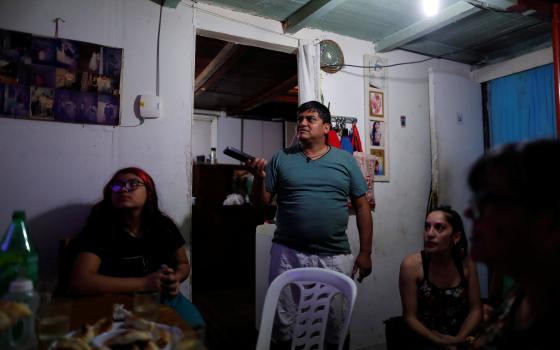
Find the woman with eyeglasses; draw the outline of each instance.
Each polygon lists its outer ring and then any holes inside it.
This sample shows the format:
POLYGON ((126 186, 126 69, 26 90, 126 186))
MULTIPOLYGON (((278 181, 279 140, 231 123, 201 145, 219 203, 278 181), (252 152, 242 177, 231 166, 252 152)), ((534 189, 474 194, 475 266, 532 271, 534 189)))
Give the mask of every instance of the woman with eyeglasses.
POLYGON ((190 266, 185 247, 185 242, 174 222, 159 210, 156 190, 154 182, 148 173, 139 168, 129 167, 117 171, 103 189, 103 199, 93 207, 86 225, 73 244, 77 253, 70 279, 70 288, 73 293, 85 295, 160 290, 163 302, 172 307, 193 327, 204 326, 204 321, 195 306, 179 292, 179 284, 189 276, 190 266))
POLYGON ((405 257, 400 266, 399 283, 404 320, 412 334, 407 349, 455 349, 464 344, 481 319, 481 303, 478 278, 475 263, 467 255, 468 245, 461 216, 447 205, 431 211, 426 218, 424 226, 424 250, 405 257))

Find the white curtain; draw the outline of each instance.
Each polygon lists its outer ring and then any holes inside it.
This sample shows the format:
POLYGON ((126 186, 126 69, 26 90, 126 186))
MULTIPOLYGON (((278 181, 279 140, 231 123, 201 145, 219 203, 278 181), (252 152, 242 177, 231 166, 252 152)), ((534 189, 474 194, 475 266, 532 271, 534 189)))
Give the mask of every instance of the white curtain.
POLYGON ((301 104, 313 100, 320 101, 320 60, 319 43, 314 40, 299 40, 298 53, 298 77, 299 99, 299 104, 301 104))

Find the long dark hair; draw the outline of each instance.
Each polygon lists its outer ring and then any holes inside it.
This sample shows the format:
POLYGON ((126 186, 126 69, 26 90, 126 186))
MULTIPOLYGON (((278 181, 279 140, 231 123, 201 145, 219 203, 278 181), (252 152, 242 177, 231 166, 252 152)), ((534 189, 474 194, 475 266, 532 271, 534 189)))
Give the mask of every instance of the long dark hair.
POLYGON ((451 226, 453 233, 460 232, 460 237, 458 242, 452 246, 452 255, 455 260, 464 260, 467 255, 468 251, 468 241, 465 234, 464 224, 460 215, 458 212, 451 208, 451 206, 444 205, 438 207, 430 212, 440 211, 444 214, 448 222, 451 226))
POLYGON ((120 215, 118 211, 113 205, 112 200, 112 191, 111 187, 116 178, 123 174, 132 174, 138 177, 143 182, 146 189, 147 195, 146 201, 142 209, 141 218, 141 227, 148 227, 157 218, 163 215, 158 206, 158 200, 155 183, 150 175, 145 171, 136 167, 128 167, 119 170, 115 173, 103 188, 103 199, 93 206, 90 216, 88 218, 88 224, 110 224, 119 219, 120 215))

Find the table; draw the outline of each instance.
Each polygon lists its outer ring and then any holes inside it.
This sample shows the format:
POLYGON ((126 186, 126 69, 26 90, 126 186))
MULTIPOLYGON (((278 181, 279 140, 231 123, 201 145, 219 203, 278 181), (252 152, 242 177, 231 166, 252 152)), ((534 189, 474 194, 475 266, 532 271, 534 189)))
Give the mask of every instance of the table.
MULTIPOLYGON (((75 330, 84 324, 91 324, 103 317, 112 317, 113 304, 123 304, 127 310, 133 310, 133 296, 129 294, 107 294, 109 295, 96 296, 76 297, 72 298, 71 330, 75 330)), ((192 328, 170 307, 160 303, 159 314, 159 318, 156 322, 172 326, 176 326, 184 332, 192 332, 192 328)))
MULTIPOLYGON (((123 304, 127 310, 132 310, 133 302, 133 296, 130 294, 109 294, 105 295, 97 296, 73 297, 72 300, 71 322, 70 327, 71 331, 77 330, 84 324, 93 324, 101 318, 106 317, 112 318, 113 304, 123 304)), ((158 322, 166 325, 178 327, 185 334, 193 332, 192 327, 185 322, 172 308, 166 305, 160 304, 158 322)), ((42 350, 46 349, 48 344, 40 344, 38 349, 42 350)))

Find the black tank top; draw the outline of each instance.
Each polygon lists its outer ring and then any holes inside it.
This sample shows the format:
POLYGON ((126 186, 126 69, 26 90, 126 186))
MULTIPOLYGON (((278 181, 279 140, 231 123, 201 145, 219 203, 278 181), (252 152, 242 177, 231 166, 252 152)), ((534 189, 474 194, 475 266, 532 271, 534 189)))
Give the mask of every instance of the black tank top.
POLYGON ((419 321, 430 330, 434 330, 444 334, 453 335, 457 335, 469 311, 468 300, 468 284, 464 274, 462 262, 460 259, 454 259, 455 265, 459 273, 461 279, 458 286, 451 288, 439 288, 429 281, 429 266, 430 258, 429 254, 422 250, 421 252, 424 277, 418 286, 417 299, 417 311, 419 321))

